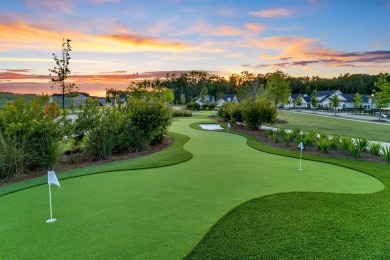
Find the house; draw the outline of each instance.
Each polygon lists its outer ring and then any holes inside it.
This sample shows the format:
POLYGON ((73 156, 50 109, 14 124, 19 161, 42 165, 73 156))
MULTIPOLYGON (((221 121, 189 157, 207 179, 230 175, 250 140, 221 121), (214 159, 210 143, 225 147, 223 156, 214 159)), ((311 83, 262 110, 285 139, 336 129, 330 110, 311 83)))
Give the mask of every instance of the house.
POLYGON ((225 94, 223 97, 217 100, 217 107, 220 107, 223 103, 228 102, 233 102, 238 103, 238 99, 236 94, 225 94))
MULTIPOLYGON (((355 94, 341 94, 342 99, 340 101, 340 106, 343 108, 354 108, 354 98, 355 94)), ((362 99, 362 103, 360 104, 359 108, 371 109, 375 107, 375 106, 372 101, 372 99, 370 95, 367 95, 361 94, 362 99)))
POLYGON ((301 106, 297 106, 296 103, 296 99, 298 98, 299 94, 291 94, 291 95, 289 98, 288 104, 285 104, 284 107, 286 109, 302 108, 306 108, 310 107, 310 97, 306 94, 302 95, 302 104, 301 106))
POLYGON ((214 96, 212 96, 206 95, 206 96, 202 98, 202 97, 197 98, 195 102, 201 106, 207 105, 213 103, 215 103, 215 99, 214 96))

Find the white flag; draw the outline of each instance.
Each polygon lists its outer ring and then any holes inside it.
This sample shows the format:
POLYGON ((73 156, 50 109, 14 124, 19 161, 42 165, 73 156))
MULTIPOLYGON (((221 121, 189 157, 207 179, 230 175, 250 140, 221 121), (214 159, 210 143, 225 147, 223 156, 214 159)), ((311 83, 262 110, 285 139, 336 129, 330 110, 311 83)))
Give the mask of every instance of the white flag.
POLYGON ((228 128, 232 128, 231 127, 230 123, 226 124, 228 125, 228 128))
POLYGON ((49 170, 48 173, 48 182, 49 186, 51 184, 57 185, 59 188, 60 186, 59 182, 54 171, 49 170))
POLYGON ((304 146, 302 142, 300 142, 298 146, 298 149, 299 147, 302 151, 304 148, 304 146))

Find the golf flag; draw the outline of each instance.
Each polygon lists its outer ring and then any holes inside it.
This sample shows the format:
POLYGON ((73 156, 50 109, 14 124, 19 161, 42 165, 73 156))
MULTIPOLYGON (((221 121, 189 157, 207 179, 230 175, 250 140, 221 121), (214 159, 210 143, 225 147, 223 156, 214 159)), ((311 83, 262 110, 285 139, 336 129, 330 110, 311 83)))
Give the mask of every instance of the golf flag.
POLYGON ((230 123, 227 124, 228 128, 232 128, 231 127, 230 123))
POLYGON ((50 170, 48 172, 48 182, 49 186, 51 184, 57 185, 59 188, 60 186, 59 182, 54 171, 50 170))
POLYGON ((59 188, 60 186, 59 182, 55 174, 55 172, 50 169, 48 171, 48 179, 49 195, 50 213, 50 219, 49 219, 45 222, 50 223, 54 222, 58 219, 54 218, 53 219, 52 208, 52 201, 51 188, 51 184, 57 185, 59 188))
POLYGON ((302 142, 300 142, 298 146, 299 149, 300 147, 300 166, 299 170, 303 170, 302 167, 302 152, 304 148, 304 146, 302 142))

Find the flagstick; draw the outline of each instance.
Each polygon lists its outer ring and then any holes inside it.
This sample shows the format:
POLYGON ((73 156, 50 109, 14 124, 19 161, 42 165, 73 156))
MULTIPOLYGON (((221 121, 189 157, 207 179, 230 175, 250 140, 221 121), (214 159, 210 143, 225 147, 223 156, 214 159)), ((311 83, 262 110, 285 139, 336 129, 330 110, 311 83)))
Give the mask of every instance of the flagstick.
POLYGON ((300 166, 299 170, 303 170, 302 167, 302 150, 304 149, 301 149, 300 156, 300 166))
POLYGON ((56 221, 56 219, 52 217, 52 204, 51 189, 51 184, 48 184, 49 188, 49 194, 50 210, 50 219, 49 219, 45 222, 50 223, 51 223, 55 221, 56 221))

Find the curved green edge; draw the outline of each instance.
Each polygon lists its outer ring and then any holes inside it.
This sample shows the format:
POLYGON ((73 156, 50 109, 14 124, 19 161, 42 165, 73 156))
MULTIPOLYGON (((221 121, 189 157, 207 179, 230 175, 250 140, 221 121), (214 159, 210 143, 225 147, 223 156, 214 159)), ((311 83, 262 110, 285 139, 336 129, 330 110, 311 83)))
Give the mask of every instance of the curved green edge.
MULTIPOLYGON (((181 163, 189 160, 193 158, 193 154, 183 148, 184 144, 190 140, 188 136, 176 133, 170 132, 167 134, 175 139, 174 140, 173 144, 161 151, 147 156, 99 165, 69 170, 57 173, 58 180, 61 180, 94 174, 117 171, 133 170, 151 168, 155 168, 168 166, 181 163)), ((11 193, 37 186, 44 184, 48 181, 46 176, 39 177, 8 185, 0 188, 0 197, 11 193)))
MULTIPOLYGON (((339 194, 308 192, 293 192, 273 194, 252 199, 239 205, 228 212, 217 222, 213 225, 198 244, 188 254, 184 259, 216 258, 240 258, 244 257, 289 259, 293 258, 318 257, 325 257, 324 252, 336 257, 344 257, 348 256, 356 259, 364 255, 372 257, 384 256, 377 252, 390 252, 390 239, 382 229, 390 230, 390 225, 386 219, 377 216, 388 216, 390 212, 390 206, 388 202, 390 191, 387 187, 390 183, 390 171, 389 164, 354 160, 341 159, 305 154, 303 159, 328 163, 359 171, 374 177, 384 184, 384 189, 379 192, 368 194, 339 194), (336 214, 334 210, 344 210, 343 214, 336 214), (335 238, 328 238, 333 234, 335 238), (341 229, 342 224, 347 226, 341 229), (334 244, 329 246, 330 241, 334 244), (362 250, 357 250, 358 246, 362 250)), ((248 146, 260 151, 281 156, 299 158, 300 153, 266 145, 252 136, 232 131, 230 133, 246 136, 248 146)))

